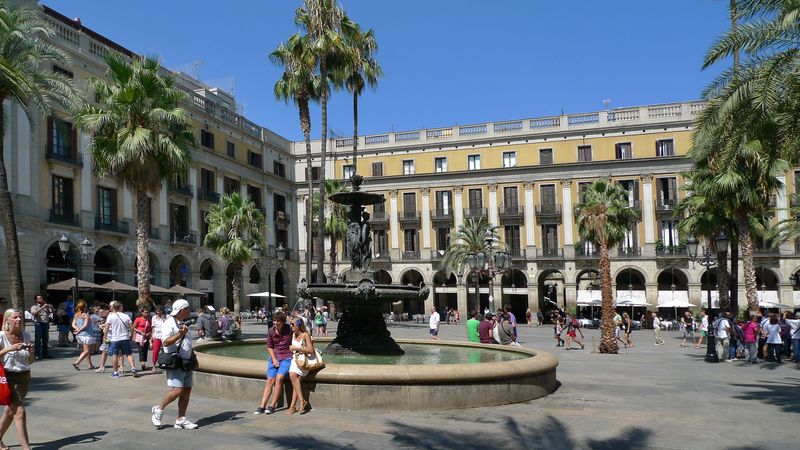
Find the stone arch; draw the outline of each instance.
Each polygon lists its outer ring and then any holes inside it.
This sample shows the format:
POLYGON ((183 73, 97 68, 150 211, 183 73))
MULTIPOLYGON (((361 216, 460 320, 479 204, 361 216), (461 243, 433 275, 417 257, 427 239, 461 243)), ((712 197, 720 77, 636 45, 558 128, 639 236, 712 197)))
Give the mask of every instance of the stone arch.
POLYGON ((527 277, 524 272, 518 269, 511 269, 502 275, 501 280, 501 284, 503 287, 507 287, 526 288, 528 283, 527 277))
POLYGON ((564 307, 565 297, 566 275, 557 268, 545 268, 547 269, 541 270, 537 279, 539 292, 538 297, 539 310, 541 310, 546 321, 550 321, 553 313, 560 307, 564 307))
MULTIPOLYGON (((52 241, 45 251, 46 283, 48 284, 69 279, 75 276, 75 271, 73 266, 65 259, 61 253, 60 248, 58 243, 58 239, 52 241)), ((69 246, 69 254, 77 254, 79 251, 77 244, 70 241, 69 246)))
POLYGON ((448 275, 444 270, 440 270, 435 272, 432 278, 432 286, 457 286, 457 279, 456 275, 451 271, 448 275))
POLYGON ((377 284, 392 284, 393 280, 391 274, 387 271, 383 269, 380 269, 375 272, 375 279, 377 284))
POLYGON ((755 269, 756 281, 756 285, 759 290, 763 289, 770 291, 775 291, 779 290, 780 280, 780 274, 768 267, 760 266, 755 269))
POLYGON ((214 262, 211 258, 205 258, 201 263, 199 267, 199 280, 212 280, 214 275, 217 271, 215 267, 216 266, 214 262))
POLYGON ((93 257, 94 269, 94 283, 99 284, 103 284, 113 280, 118 280, 122 277, 124 265, 124 260, 120 251, 111 245, 102 245, 95 253, 93 257))
MULTIPOLYGON (((148 272, 151 284, 159 285, 160 264, 160 261, 156 255, 152 251, 148 251, 149 259, 149 268, 148 272)), ((133 262, 134 276, 134 285, 137 285, 138 281, 138 257, 134 256, 133 262)))
POLYGON ((432 285, 434 304, 437 310, 444 316, 444 312, 449 308, 457 310, 458 308, 457 279, 454 273, 450 272, 449 274, 443 270, 439 270, 433 274, 432 281, 432 285))
POLYGON ((688 285, 689 281, 688 276, 684 271, 678 268, 667 268, 659 272, 656 278, 659 292, 660 291, 672 290, 673 284, 676 290, 688 291, 688 285))
POLYGON ((190 287, 192 269, 189 260, 184 255, 178 254, 171 259, 169 268, 170 278, 169 286, 180 285, 186 287, 190 287))
POLYGON ((248 282, 251 284, 260 284, 261 280, 261 274, 258 265, 254 264, 250 267, 249 274, 249 278, 248 282))
POLYGON ((600 276, 600 272, 598 268, 585 268, 576 274, 575 278, 576 290, 588 289, 588 284, 594 283, 593 290, 597 285, 599 290, 600 276))
POLYGON ((646 277, 640 270, 631 266, 629 266, 624 269, 618 270, 614 279, 618 290, 627 289, 629 288, 633 290, 645 290, 647 282, 646 277))
POLYGON ((286 269, 282 267, 275 271, 274 280, 274 289, 276 294, 287 295, 287 287, 288 273, 286 269))
MULTIPOLYGON (((422 272, 417 269, 412 268, 404 271, 401 275, 399 284, 406 285, 410 284, 414 286, 419 286, 424 280, 422 272)), ((404 300, 402 303, 402 312, 412 315, 424 314, 424 299, 415 299, 413 300, 404 300)))
POLYGON ((424 277, 421 271, 417 269, 411 268, 413 269, 408 269, 402 272, 400 278, 402 285, 412 284, 414 286, 419 286, 421 282, 424 282, 424 277))

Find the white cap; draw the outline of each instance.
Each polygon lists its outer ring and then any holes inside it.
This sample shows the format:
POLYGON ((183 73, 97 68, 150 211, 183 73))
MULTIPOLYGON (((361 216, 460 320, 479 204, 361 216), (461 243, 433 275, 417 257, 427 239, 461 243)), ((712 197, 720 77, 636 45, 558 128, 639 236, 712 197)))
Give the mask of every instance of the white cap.
POLYGON ((172 305, 172 309, 170 314, 173 316, 176 316, 180 310, 184 309, 189 307, 189 303, 184 299, 179 299, 175 301, 174 301, 172 305))

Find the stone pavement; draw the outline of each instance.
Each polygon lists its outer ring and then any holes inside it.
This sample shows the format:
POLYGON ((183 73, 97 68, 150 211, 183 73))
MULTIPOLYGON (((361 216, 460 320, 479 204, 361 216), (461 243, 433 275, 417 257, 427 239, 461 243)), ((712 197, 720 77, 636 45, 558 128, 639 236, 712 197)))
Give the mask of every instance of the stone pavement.
MULTIPOLYGON (((557 376, 562 386, 552 395, 531 402, 488 408, 461 410, 441 410, 433 403, 426 412, 360 412, 315 410, 305 415, 287 416, 282 409, 269 416, 251 414, 262 393, 254 391, 252 403, 244 404, 192 396, 188 416, 201 426, 196 431, 172 429, 176 411, 175 402, 166 410, 162 430, 150 424, 150 409, 166 391, 164 375, 155 374, 111 380, 110 373, 77 372, 69 365, 77 350, 53 348, 54 359, 35 363, 28 403, 28 428, 34 449, 130 449, 153 448, 251 449, 255 447, 298 449, 379 448, 451 448, 463 442, 473 448, 623 449, 634 448, 708 449, 715 448, 800 448, 795 432, 800 412, 800 368, 791 363, 747 366, 741 363, 703 363, 704 351, 679 347, 678 332, 665 332, 666 346, 654 346, 652 330, 636 331, 633 335, 637 347, 617 355, 598 355, 587 350, 569 351, 554 347, 551 327, 531 328, 520 326, 520 340, 524 346, 553 352, 560 360, 557 376)), ((426 324, 394 324, 389 327, 394 337, 427 338, 426 324)), ((441 338, 451 340, 465 340, 465 326, 442 325, 441 338)), ((249 323, 244 326, 245 337, 261 337, 266 325, 249 323)), ((589 344, 600 341, 598 330, 584 330, 589 344)), ((5 443, 17 443, 13 427, 6 434, 5 443)))

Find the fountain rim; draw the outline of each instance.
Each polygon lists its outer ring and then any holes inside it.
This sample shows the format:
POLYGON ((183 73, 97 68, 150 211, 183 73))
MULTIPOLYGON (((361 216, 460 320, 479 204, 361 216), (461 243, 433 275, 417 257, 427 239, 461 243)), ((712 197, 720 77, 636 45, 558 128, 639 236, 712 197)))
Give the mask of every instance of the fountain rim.
MULTIPOLYGON (((407 365, 355 364, 343 364, 327 363, 325 368, 308 375, 307 380, 335 384, 389 384, 416 385, 521 378, 548 373, 559 365, 558 358, 548 352, 516 347, 511 348, 490 344, 481 344, 458 341, 434 341, 418 339, 397 339, 398 344, 408 344, 434 346, 445 346, 487 349, 525 354, 530 357, 511 361, 470 364, 407 365)), ((203 348, 259 343, 266 343, 266 339, 259 338, 233 342, 203 342, 195 346, 199 363, 198 372, 249 378, 265 379, 266 360, 260 360, 214 355, 202 351, 203 348)), ((329 337, 314 338, 318 342, 331 342, 335 338, 329 337)))

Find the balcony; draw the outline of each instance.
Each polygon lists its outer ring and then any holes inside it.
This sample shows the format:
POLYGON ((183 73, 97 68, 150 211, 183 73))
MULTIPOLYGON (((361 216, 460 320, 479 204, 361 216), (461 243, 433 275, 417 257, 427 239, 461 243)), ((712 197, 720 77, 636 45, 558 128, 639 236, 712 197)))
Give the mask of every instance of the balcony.
POLYGON ((435 223, 443 223, 452 224, 454 219, 454 212, 452 208, 446 209, 440 209, 436 208, 438 209, 433 210, 431 216, 431 221, 435 223))
POLYGON ((413 210, 407 210, 398 212, 398 220, 402 228, 415 228, 419 227, 421 221, 419 211, 413 210))
POLYGON ((599 249, 592 247, 588 247, 585 245, 580 245, 575 247, 575 259, 599 259, 599 249))
POLYGON ((80 214, 65 213, 61 213, 54 211, 56 210, 50 209, 49 222, 56 224, 77 227, 81 227, 80 214))
POLYGON ((790 207, 795 208, 800 207, 800 194, 796 193, 792 195, 791 194, 789 201, 790 207))
POLYGON ((473 219, 488 218, 488 212, 487 208, 478 207, 476 208, 466 208, 463 210, 464 214, 464 219, 473 219))
POLYGON ((95 224, 95 230, 114 232, 116 233, 127 234, 129 233, 129 223, 126 221, 122 221, 115 219, 105 219, 100 217, 96 217, 95 224))
POLYGON ((67 151, 50 145, 46 147, 46 160, 51 161, 55 161, 74 166, 83 167, 83 158, 81 153, 67 151))
POLYGON ((202 189, 198 189, 197 192, 198 200, 205 201, 211 203, 219 203, 220 199, 220 194, 214 191, 202 189))
POLYGON ((624 258, 637 258, 642 256, 641 247, 630 247, 626 248, 618 247, 618 256, 624 258))
POLYGON ((537 252, 537 258, 544 259, 563 259, 564 257, 563 248, 538 248, 536 254, 537 252))
POLYGON ((391 261, 390 253, 388 249, 382 249, 378 252, 374 253, 373 252, 372 261, 383 262, 387 262, 391 261))
POLYGON ((386 211, 373 211, 370 218, 370 223, 374 225, 375 224, 385 224, 389 222, 389 216, 386 211))
POLYGON ((420 258, 420 252, 418 251, 403 251, 401 255, 401 259, 404 260, 419 260, 420 258))
POLYGON ((774 248, 763 245, 758 246, 754 245, 753 248, 753 252, 754 256, 776 256, 780 254, 779 246, 774 248))
POLYGON ((512 205, 510 206, 504 206, 499 209, 499 218, 501 223, 521 223, 523 219, 524 215, 524 211, 522 206, 516 205, 512 205))
POLYGON ((536 206, 535 212, 537 221, 540 224, 562 224, 562 210, 561 205, 555 204, 542 204, 536 206))
POLYGON ((521 248, 515 247, 511 247, 507 249, 507 250, 513 261, 514 260, 525 260, 526 258, 526 250, 521 248))
POLYGON ((667 258, 688 258, 688 254, 685 245, 681 244, 678 245, 668 246, 659 245, 659 241, 656 244, 656 257, 667 258))
POLYGON ((151 227, 149 231, 149 239, 152 240, 160 240, 160 231, 158 227, 151 227))
POLYGON ((678 199, 659 199, 656 203, 656 215, 660 218, 673 218, 675 215, 675 210, 678 203, 678 199))
POLYGON ((640 201, 638 199, 634 199, 632 203, 633 203, 631 206, 629 201, 629 207, 632 209, 635 214, 635 218, 634 218, 633 222, 641 222, 642 220, 642 209, 640 201))
POLYGON ((192 185, 185 185, 169 184, 168 188, 168 192, 189 197, 193 197, 193 192, 194 190, 192 185))
POLYGON ((287 224, 291 223, 290 214, 284 211, 276 210, 275 210, 273 214, 273 219, 277 222, 275 223, 283 224, 287 224))
POLYGON ((186 230, 177 229, 173 228, 170 232, 173 244, 184 244, 197 245, 197 237, 196 233, 190 232, 186 230))

